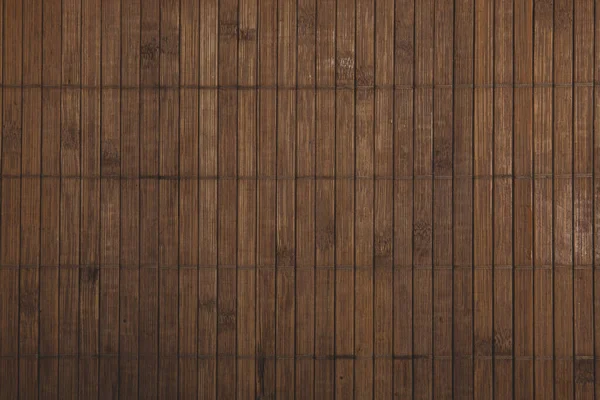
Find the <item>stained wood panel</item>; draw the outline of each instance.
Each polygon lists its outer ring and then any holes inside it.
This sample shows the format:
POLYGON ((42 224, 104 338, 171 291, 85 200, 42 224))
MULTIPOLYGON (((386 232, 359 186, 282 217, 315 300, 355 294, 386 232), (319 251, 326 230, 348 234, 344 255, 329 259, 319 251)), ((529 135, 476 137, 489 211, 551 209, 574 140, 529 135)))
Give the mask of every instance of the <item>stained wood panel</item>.
POLYGON ((596 5, 593 0, 373 0, 88 0, 0 0, 0 39, 0 399, 73 398, 332 399, 593 398, 597 389, 598 263, 598 156, 596 5))

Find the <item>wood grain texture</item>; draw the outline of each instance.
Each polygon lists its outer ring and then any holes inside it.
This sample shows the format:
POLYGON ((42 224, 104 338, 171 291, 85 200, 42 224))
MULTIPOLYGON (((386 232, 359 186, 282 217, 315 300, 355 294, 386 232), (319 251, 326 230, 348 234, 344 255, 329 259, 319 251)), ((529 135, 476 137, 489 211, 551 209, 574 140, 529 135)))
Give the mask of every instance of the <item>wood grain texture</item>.
POLYGON ((600 380, 596 327, 600 325, 600 278, 596 275, 600 240, 600 142, 597 5, 594 0, 204 0, 0 0, 0 399, 90 398, 197 399, 546 399, 587 399, 596 397, 600 380))

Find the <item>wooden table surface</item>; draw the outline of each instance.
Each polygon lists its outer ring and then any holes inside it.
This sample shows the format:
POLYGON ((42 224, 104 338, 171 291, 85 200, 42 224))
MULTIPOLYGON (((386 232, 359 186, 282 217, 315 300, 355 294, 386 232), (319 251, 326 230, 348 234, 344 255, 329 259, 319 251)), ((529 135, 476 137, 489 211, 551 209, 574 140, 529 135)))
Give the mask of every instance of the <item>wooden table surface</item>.
POLYGON ((591 399, 600 394, 600 331, 600 276, 595 269, 600 257, 600 121, 596 103, 600 78, 600 0, 0 0, 0 399, 472 399, 591 399))

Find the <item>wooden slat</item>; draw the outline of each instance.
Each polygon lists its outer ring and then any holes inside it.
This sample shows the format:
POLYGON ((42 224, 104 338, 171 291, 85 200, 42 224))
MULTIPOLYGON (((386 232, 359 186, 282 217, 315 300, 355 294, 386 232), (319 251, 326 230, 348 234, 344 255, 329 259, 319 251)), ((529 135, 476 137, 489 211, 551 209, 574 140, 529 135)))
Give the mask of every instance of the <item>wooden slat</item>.
MULTIPOLYGON (((120 291, 119 270, 115 267, 120 265, 120 181, 114 178, 120 176, 120 163, 122 156, 120 146, 121 131, 120 120, 120 91, 114 87, 120 84, 121 61, 120 46, 121 39, 120 1, 102 2, 101 19, 102 25, 101 60, 101 84, 112 87, 101 91, 100 173, 102 177, 100 184, 100 262, 101 266, 99 276, 100 298, 99 325, 100 329, 99 354, 111 354, 119 351, 119 295, 120 291)), ((118 383, 119 377, 118 360, 111 357, 99 357, 99 396, 117 396, 119 388, 118 383)))
MULTIPOLYGON (((394 354, 394 269, 394 196, 395 182, 387 180, 375 180, 374 187, 373 214, 373 264, 374 268, 373 287, 373 350, 374 354, 394 354)), ((395 133, 394 108, 394 90, 375 90, 374 155, 374 173, 376 177, 394 176, 395 133)), ((374 49, 375 64, 374 79, 376 84, 389 85, 394 83, 394 40, 394 4, 390 1, 376 2, 374 21, 375 27, 374 38, 375 42, 374 49)), ((384 398, 394 394, 394 359, 375 359, 372 373, 373 398, 384 398)), ((362 320, 357 325, 363 325, 362 320)))
MULTIPOLYGON (((99 353, 99 303, 100 283, 98 266, 100 262, 100 179, 84 179, 81 183, 80 211, 81 215, 80 236, 80 264, 89 266, 80 270, 79 279, 79 354, 88 356, 99 353)), ((81 137, 81 176, 100 176, 100 136, 101 132, 100 121, 101 91, 95 88, 81 91, 81 137)), ((82 3, 81 16, 81 84, 90 87, 97 86, 100 81, 101 35, 101 4, 98 0, 82 3)), ((99 369, 98 359, 85 357, 79 360, 79 397, 97 397, 99 390, 99 369)))
MULTIPOLYGON (((40 268, 40 306, 40 342, 39 355, 57 356, 58 351, 58 318, 59 300, 58 296, 59 282, 58 266, 59 256, 60 180, 60 125, 60 88, 44 88, 42 92, 42 174, 53 176, 41 178, 41 243, 40 266, 52 266, 52 268, 40 268)), ((61 18, 59 1, 49 1, 43 3, 44 27, 42 37, 43 42, 42 63, 42 84, 59 85, 61 80, 61 18)), ((40 397, 58 397, 58 357, 40 358, 39 365, 39 387, 38 392, 40 397)))
MULTIPOLYGON (((594 398, 595 380, 593 375, 594 365, 589 359, 583 359, 578 357, 594 356, 594 339, 595 332, 594 315, 594 270, 588 266, 594 266, 593 211, 594 202, 593 193, 594 180, 590 177, 574 178, 573 195, 574 265, 582 266, 582 269, 576 269, 573 276, 574 304, 574 352, 575 362, 574 366, 575 398, 594 398)), ((593 90, 589 88, 574 88, 573 142, 574 174, 593 174, 594 141, 593 126, 593 90)), ((574 77, 575 81, 593 80, 594 57, 593 53, 594 33, 593 11, 595 6, 590 0, 574 4, 574 54, 575 66, 574 77)))
MULTIPOLYGON (((374 121, 375 93, 370 89, 356 90, 355 105, 355 152, 356 156, 355 175, 368 178, 355 182, 355 250, 354 261, 356 267, 361 267, 355 275, 354 298, 355 302, 354 317, 354 328, 355 340, 353 354, 358 357, 354 364, 354 396, 361 398, 372 398, 374 394, 374 362, 368 357, 374 353, 374 303, 375 297, 374 238, 374 180, 370 179, 375 175, 375 125, 374 121)), ((355 54, 356 59, 355 84, 373 86, 375 77, 375 50, 374 3, 359 1, 356 5, 356 31, 355 54)))
MULTIPOLYGON (((478 398, 493 397, 492 360, 487 358, 493 355, 492 339, 493 335, 493 279, 492 270, 486 267, 493 264, 493 208, 493 180, 488 178, 493 172, 493 93, 491 89, 477 86, 474 91, 474 120, 473 143, 474 176, 482 178, 474 180, 473 193, 474 208, 473 213, 473 264, 475 269, 473 278, 474 326, 474 395, 478 398)), ((493 81, 494 74, 493 57, 493 39, 494 21, 492 4, 484 1, 475 1, 475 49, 474 84, 479 85, 490 85, 493 81)))
MULTIPOLYGON (((253 358, 256 354, 256 276, 257 188, 256 181, 249 179, 238 182, 238 234, 237 260, 238 264, 250 268, 238 271, 237 294, 238 304, 237 349, 236 353, 249 358, 237 361, 237 368, 240 372, 237 377, 237 397, 241 399, 251 399, 256 397, 256 364, 253 358)), ((238 175, 247 178, 256 177, 257 167, 256 147, 257 141, 257 91, 243 91, 238 94, 239 105, 238 114, 238 175)), ((238 82, 243 85, 255 85, 257 77, 257 21, 258 3, 251 1, 240 1, 239 11, 238 82)))
MULTIPOLYGON (((0 164, 2 173, 16 176, 15 178, 3 179, 1 187, 0 208, 2 217, 0 233, 2 240, 0 248, 0 262, 5 265, 19 266, 20 262, 21 186, 22 133, 22 91, 18 88, 2 88, 2 131, 0 164)), ((3 360, 3 370, 7 372, 0 379, 0 384, 3 388, 2 393, 4 398, 16 398, 19 393, 19 353, 20 275, 17 269, 2 271, 2 294, 1 301, 3 305, 0 316, 1 338, 0 355, 11 357, 3 360)), ((9 1, 2 6, 8 9, 3 15, 3 51, 9 51, 14 56, 3 58, 3 82, 18 85, 22 83, 23 41, 22 33, 23 15, 22 3, 9 1)))
MULTIPOLYGON (((257 326, 256 397, 275 396, 276 391, 275 356, 276 349, 275 330, 276 275, 274 269, 257 270, 257 292, 256 296, 257 308, 257 326)), ((276 176, 276 91, 262 88, 258 92, 258 112, 257 149, 258 175, 272 178, 276 176)), ((258 85, 263 86, 274 86, 277 81, 277 2, 265 1, 258 4, 258 70, 258 85)), ((257 204, 257 265, 275 267, 276 229, 276 186, 273 180, 258 181, 257 204)))
MULTIPOLYGON (((61 179, 60 210, 59 293, 59 354, 78 354, 78 329, 79 283, 80 241, 79 229, 80 223, 80 179, 70 177, 61 179)), ((61 92, 61 174, 73 176, 80 175, 80 91, 76 89, 68 89, 61 92)), ((78 69, 74 66, 79 64, 77 36, 79 11, 75 8, 73 16, 65 15, 63 10, 63 82, 79 82, 78 69)), ((76 359, 59 359, 59 397, 74 398, 78 392, 78 364, 76 359)))
MULTIPOLYGON (((553 350, 554 339, 552 326, 553 322, 552 306, 553 302, 553 278, 552 271, 547 269, 553 262, 552 234, 553 230, 552 191, 552 182, 547 179, 534 179, 534 203, 533 207, 534 225, 534 327, 534 351, 536 358, 534 367, 535 393, 544 396, 554 396, 554 387, 546 383, 552 379, 554 371, 553 350)), ((552 90, 544 87, 536 87, 533 94, 534 108, 533 136, 534 140, 534 174, 552 174, 553 140, 552 113, 552 90)), ((535 2, 536 10, 534 24, 534 82, 541 84, 552 82, 553 66, 553 10, 551 2, 544 4, 535 2)))
MULTIPOLYGON (((554 329, 555 339, 555 357, 568 357, 573 351, 573 261, 573 180, 569 178, 563 179, 554 178, 554 211, 555 225, 554 236, 555 266, 561 266, 556 270, 554 283, 555 315, 554 329)), ((554 174, 573 174, 573 90, 569 88, 556 88, 554 92, 554 132, 555 157, 554 162, 554 174)), ((573 38, 572 33, 573 3, 569 1, 557 1, 554 6, 555 51, 554 56, 554 82, 567 83, 572 82, 573 60, 573 38)), ((563 378, 555 380, 554 386, 556 396, 566 398, 574 398, 574 362, 569 359, 558 359, 555 364, 555 372, 563 378)))
MULTIPOLYGON (((452 233, 452 205, 453 181, 447 177, 452 176, 452 157, 453 141, 452 137, 453 105, 453 96, 451 89, 436 87, 433 94, 433 176, 442 176, 446 179, 434 179, 432 196, 433 196, 432 232, 433 242, 433 280, 432 284, 433 298, 433 356, 438 358, 433 361, 433 398, 448 399, 453 397, 452 336, 453 313, 452 306, 453 286, 452 271, 447 268, 453 264, 452 233)), ((435 18, 434 85, 451 85, 453 80, 453 41, 454 3, 447 0, 435 5, 435 18)))
MULTIPOLYGON (((217 278, 217 355, 236 354, 237 298, 237 278, 235 269, 227 268, 219 268, 217 278)), ((238 103, 237 93, 230 88, 218 92, 218 149, 217 160, 219 177, 231 177, 237 174, 237 153, 238 103)), ((239 14, 237 0, 219 2, 219 19, 218 32, 219 36, 218 53, 219 66, 218 85, 234 85, 238 83, 237 42, 239 14)), ((236 247, 237 191, 236 181, 220 179, 217 187, 218 211, 218 266, 237 265, 236 247)), ((233 397, 237 389, 237 378, 234 358, 224 357, 217 360, 217 397, 233 397)))
MULTIPOLYGON (((515 381, 514 396, 518 398, 530 398, 534 389, 533 362, 523 358, 533 356, 533 297, 534 277, 531 268, 515 269, 514 278, 514 354, 516 358, 513 365, 515 375, 521 378, 515 381)), ((533 262, 533 181, 530 179, 514 180, 513 240, 514 244, 514 266, 532 266, 533 262)), ((532 88, 514 88, 514 140, 513 171, 515 175, 531 175, 533 171, 532 141, 533 97, 532 88)), ((514 4, 515 53, 521 56, 514 59, 514 75, 515 83, 532 83, 533 70, 532 66, 533 54, 533 1, 527 1, 514 4)))
MULTIPOLYGON (((295 369, 295 396, 312 400, 315 396, 315 361, 311 358, 300 359, 303 355, 315 354, 315 329, 316 315, 315 300, 316 290, 315 249, 317 244, 315 210, 316 212, 316 184, 314 179, 296 182, 296 266, 307 267, 296 271, 296 309, 295 324, 296 328, 295 351, 296 356, 295 369)), ((314 177, 316 164, 316 146, 315 142, 316 126, 316 90, 306 89, 297 91, 296 104, 296 123, 297 135, 296 176, 314 177)), ((317 2, 312 0, 300 0, 297 6, 297 84, 309 87, 316 84, 315 74, 316 68, 316 12, 317 2)))
MULTIPOLYGON (((403 397, 411 396, 413 392, 413 365, 412 361, 413 349, 413 304, 412 300, 413 286, 413 241, 412 237, 413 225, 413 194, 414 184, 412 180, 396 180, 393 194, 394 208, 394 239, 392 243, 394 249, 392 262, 394 267, 393 292, 393 353, 395 357, 393 374, 394 386, 393 391, 403 397)), ((395 164, 394 168, 395 176, 403 176, 412 175, 413 171, 412 146, 413 142, 413 122, 412 115, 414 90, 397 90, 394 95, 395 99, 394 114, 395 164)))
MULTIPOLYGON (((275 362, 275 391, 278 398, 289 399, 294 397, 294 364, 293 360, 295 333, 295 283, 296 275, 294 269, 289 267, 294 265, 296 252, 295 243, 295 183, 290 179, 276 182, 276 231, 275 260, 276 264, 275 299, 275 324, 276 334, 275 353, 277 358, 275 362)), ((296 173, 296 92, 286 89, 296 84, 297 69, 296 52, 296 6, 290 2, 278 3, 277 16, 277 84, 286 88, 277 91, 276 136, 276 167, 277 177, 293 177, 296 173)))
MULTIPOLYGON (((41 223, 41 162, 41 141, 42 137, 41 122, 42 92, 40 87, 22 90, 22 108, 21 173, 32 176, 21 180, 20 241, 20 265, 31 265, 38 268, 21 269, 19 279, 19 354, 40 354, 40 291, 41 223)), ((23 50, 23 72, 22 81, 26 84, 41 84, 42 68, 42 39, 41 20, 42 4, 36 1, 23 3, 25 8, 35 8, 34 12, 25 12, 22 17, 23 29, 22 36, 23 50)), ((39 397, 40 367, 38 358, 23 358, 18 361, 18 394, 19 398, 35 399, 39 397)))
MULTIPOLYGON (((433 260, 432 214, 433 210, 433 181, 428 179, 420 179, 414 181, 414 192, 413 238, 414 242, 413 257, 414 272, 413 281, 414 310, 413 319, 413 350, 415 358, 413 362, 413 396, 420 398, 433 398, 433 363, 431 357, 433 353, 432 333, 433 325, 433 274, 432 270, 433 260)), ((414 101, 414 175, 432 175, 433 111, 433 90, 427 87, 415 88, 414 101)), ((434 22, 435 14, 433 1, 415 3, 415 85, 433 85, 434 22)))
MULTIPOLYGON (((178 312, 179 294, 179 274, 176 268, 179 264, 179 200, 180 182, 176 180, 160 180, 158 184, 159 198, 159 252, 158 259, 159 267, 169 267, 169 269, 159 269, 158 276, 159 337, 158 397, 176 397, 179 391, 179 371, 176 356, 179 350, 179 316, 178 312)), ((180 92, 172 87, 180 83, 180 3, 175 0, 160 0, 159 82, 161 86, 159 97, 159 175, 176 176, 180 174, 180 128, 179 124, 180 108, 180 92)))
MULTIPOLYGON (((198 268, 198 288, 197 341, 198 355, 207 357, 198 359, 197 393, 199 398, 216 399, 216 362, 215 358, 217 351, 217 272, 215 268, 198 268)), ((199 177, 217 176, 217 90, 200 90, 198 94, 198 136, 199 155, 198 159, 199 177)), ((198 182, 198 206, 199 224, 198 265, 216 266, 217 220, 217 181, 213 180, 202 180, 198 182)), ((199 33, 198 54, 199 60, 198 83, 202 85, 215 85, 217 77, 218 13, 218 1, 213 1, 199 2, 199 33)), ((185 78, 191 71, 184 62, 182 72, 185 78)), ((182 32, 188 32, 189 26, 182 22, 182 32)), ((193 54, 193 39, 191 40, 189 54, 193 54)), ((191 83, 195 77, 189 76, 191 83)), ((187 43, 184 38, 182 46, 187 43)))
MULTIPOLYGON (((494 92, 493 174, 505 177, 494 177, 493 198, 494 277, 493 282, 494 301, 493 306, 494 319, 493 323, 494 331, 494 398, 512 397, 513 387, 512 360, 502 358, 513 356, 513 269, 499 269, 498 266, 513 264, 513 181, 509 176, 513 171, 513 88, 497 88, 494 92)), ((513 83, 513 12, 512 1, 495 2, 494 27, 494 81, 499 84, 513 83)))
MULTIPOLYGON (((119 360, 119 397, 137 397, 139 392, 138 382, 139 374, 139 348, 138 344, 139 330, 139 309, 140 301, 139 278, 140 246, 139 242, 140 222, 140 185, 139 180, 128 179, 121 182, 121 231, 120 264, 127 267, 120 272, 119 301, 119 351, 130 355, 119 360)), ((121 174, 130 177, 139 177, 140 169, 140 90, 126 90, 121 92, 121 154, 132 155, 121 159, 121 174)), ((121 58, 121 74, 122 84, 128 86, 139 85, 141 6, 139 1, 121 3, 121 58)))
MULTIPOLYGON (((315 279, 315 354, 318 358, 315 362, 315 399, 332 399, 335 395, 335 360, 327 359, 327 355, 335 354, 335 296, 335 272, 330 269, 317 269, 315 279)), ((315 210, 316 266, 335 266, 335 187, 332 179, 318 179, 315 184, 315 210)), ((316 86, 330 86, 335 85, 336 1, 317 1, 316 20, 316 86)), ((318 90, 316 94, 316 126, 315 139, 316 177, 333 177, 335 173, 335 115, 325 110, 335 109, 335 92, 331 90, 318 90)))

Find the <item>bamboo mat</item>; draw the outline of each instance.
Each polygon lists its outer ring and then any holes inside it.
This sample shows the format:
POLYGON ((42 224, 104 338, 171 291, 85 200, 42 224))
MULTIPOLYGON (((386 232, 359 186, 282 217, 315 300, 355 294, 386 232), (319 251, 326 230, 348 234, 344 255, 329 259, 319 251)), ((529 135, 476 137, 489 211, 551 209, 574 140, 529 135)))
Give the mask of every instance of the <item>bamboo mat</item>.
POLYGON ((594 399, 600 379, 598 366, 600 277, 596 272, 600 233, 600 140, 596 140, 600 48, 597 1, 583 0, 0 0, 0 119, 0 399, 471 399, 594 399))

